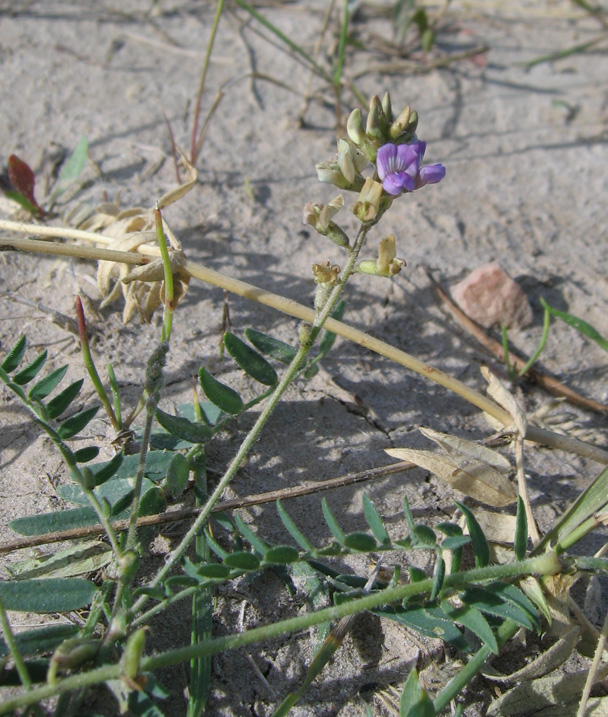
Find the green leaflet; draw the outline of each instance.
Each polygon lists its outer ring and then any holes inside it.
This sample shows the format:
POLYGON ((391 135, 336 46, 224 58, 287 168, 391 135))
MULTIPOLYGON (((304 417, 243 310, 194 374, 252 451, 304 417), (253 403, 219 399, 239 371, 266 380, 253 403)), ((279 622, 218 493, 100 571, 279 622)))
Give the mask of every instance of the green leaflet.
POLYGON ((4 582, 0 580, 0 595, 5 609, 23 612, 52 613, 59 613, 82 608, 90 604, 98 589, 93 583, 79 578, 68 578, 64 579, 40 579, 4 582))

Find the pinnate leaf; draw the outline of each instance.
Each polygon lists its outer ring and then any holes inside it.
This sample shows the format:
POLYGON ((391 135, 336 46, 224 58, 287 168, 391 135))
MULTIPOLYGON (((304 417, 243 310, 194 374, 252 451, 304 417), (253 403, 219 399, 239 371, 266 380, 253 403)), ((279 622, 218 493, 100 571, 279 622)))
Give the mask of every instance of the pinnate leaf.
POLYGON ((267 550, 263 557, 265 562, 283 565, 291 564, 298 560, 299 556, 298 550, 292 546, 275 546, 267 550))
POLYGON ((465 517, 475 556, 475 561, 476 567, 484 567, 488 565, 490 560, 490 552, 488 543, 482 530, 470 509, 466 506, 458 502, 455 502, 465 517))
POLYGON ((231 553, 224 558, 224 565, 228 566, 228 567, 241 570, 250 571, 256 570, 259 568, 260 562, 259 558, 255 554, 241 550, 240 552, 231 553))
POLYGON ((38 535, 43 535, 57 531, 83 527, 95 524, 99 522, 95 510, 91 507, 85 507, 30 516, 15 519, 9 523, 9 527, 18 534, 29 536, 38 535))
POLYGON ((23 334, 11 349, 3 361, 1 367, 6 373, 10 373, 15 370, 23 358, 26 348, 27 342, 25 337, 23 334))
POLYGON ((308 551, 312 550, 313 546, 299 529, 283 507, 280 499, 277 499, 276 504, 277 510, 284 525, 293 538, 303 550, 308 551))
POLYGON ((363 505, 365 517, 372 532, 376 539, 383 545, 390 545, 391 541, 383 521, 372 502, 365 493, 363 496, 363 505))
POLYGON ((37 401, 41 401, 51 393, 62 380, 69 366, 66 364, 51 373, 43 379, 35 384, 29 391, 28 395, 31 400, 37 401))
POLYGON ((371 536, 365 533, 359 532, 354 532, 344 536, 343 544, 351 550, 362 552, 368 552, 376 550, 378 546, 375 539, 371 536))
POLYGON ((298 351, 290 345, 284 342, 251 328, 245 329, 245 334, 254 347, 266 355, 279 361, 285 364, 290 364, 298 351))
POLYGON ((213 432, 210 426, 203 423, 191 421, 189 419, 179 416, 173 416, 157 408, 155 415, 158 422, 162 427, 174 436, 180 439, 193 443, 202 443, 208 440, 212 436, 213 432))
POLYGON ((331 532, 335 538, 340 543, 344 543, 345 535, 330 509, 326 499, 322 498, 322 510, 324 517, 331 532))

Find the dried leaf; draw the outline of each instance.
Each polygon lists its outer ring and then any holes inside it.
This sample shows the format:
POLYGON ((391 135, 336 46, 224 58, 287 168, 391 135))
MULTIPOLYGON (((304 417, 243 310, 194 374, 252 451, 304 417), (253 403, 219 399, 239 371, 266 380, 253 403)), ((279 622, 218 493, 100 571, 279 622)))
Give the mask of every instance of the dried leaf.
MULTIPOLYGON (((490 705, 486 714, 489 716, 496 715, 503 717, 507 715, 520 715, 559 714, 545 711, 549 708, 560 705, 559 715, 576 714, 576 707, 587 677, 587 669, 574 673, 554 673, 548 676, 529 682, 521 683, 501 696, 490 705), (570 712, 564 709, 563 703, 575 702, 574 711, 570 712)), ((605 678, 608 674, 608 665, 598 671, 598 681, 605 678)))
POLYGON ((426 427, 421 426, 419 429, 423 435, 438 444, 444 451, 447 455, 452 457, 457 460, 461 458, 472 459, 489 465, 502 473, 507 474, 511 472, 512 468, 507 458, 496 451, 480 444, 476 442, 465 440, 449 434, 438 432, 426 427))
POLYGON ((489 680, 522 682, 539 678, 545 676, 559 667, 569 658, 575 648, 580 636, 580 629, 574 625, 570 630, 553 645, 548 649, 542 653, 534 660, 521 669, 511 674, 498 676, 494 675, 485 675, 489 680))
POLYGON ((100 541, 93 541, 85 543, 79 543, 66 549, 58 551, 54 554, 31 558, 14 564, 7 568, 8 571, 14 579, 30 579, 39 577, 52 578, 63 578, 72 577, 96 571, 108 564, 112 559, 112 550, 110 546, 100 541))
POLYGON ((516 428, 518 432, 522 437, 526 435, 527 429, 527 420, 524 412, 508 389, 485 365, 481 370, 483 376, 488 383, 487 391, 490 396, 510 414, 513 419, 516 428))
POLYGON ((390 455, 396 458, 409 461, 431 472, 447 482, 454 488, 468 496, 493 507, 503 507, 516 502, 516 494, 509 480, 501 473, 491 466, 477 461, 463 459, 459 461, 451 457, 443 456, 427 451, 400 448, 385 450, 390 455))
POLYGON ((193 188, 197 180, 197 170, 190 164, 185 156, 178 147, 177 148, 187 173, 187 181, 178 187, 172 190, 159 199, 157 205, 159 209, 163 209, 181 198, 193 188))
POLYGON ((488 541, 509 545, 513 545, 516 527, 516 517, 509 515, 480 510, 475 510, 474 514, 488 541))

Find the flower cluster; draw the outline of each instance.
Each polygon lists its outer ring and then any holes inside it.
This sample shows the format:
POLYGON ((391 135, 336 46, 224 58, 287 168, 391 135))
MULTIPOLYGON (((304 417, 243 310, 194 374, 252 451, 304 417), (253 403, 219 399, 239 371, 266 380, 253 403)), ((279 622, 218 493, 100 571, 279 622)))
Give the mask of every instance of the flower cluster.
MULTIPOLYGON (((440 164, 422 165, 427 144, 416 137, 418 114, 407 107, 395 118, 392 109, 390 97, 387 92, 381 101, 377 95, 371 99, 365 127, 360 110, 356 109, 350 114, 347 124, 347 136, 338 141, 337 153, 331 161, 316 164, 318 180, 332 184, 342 190, 356 192, 358 196, 350 209, 365 228, 365 233, 376 224, 398 195, 414 191, 426 185, 440 182, 445 177, 445 167, 440 164)), ((304 221, 348 252, 353 248, 346 233, 332 220, 344 203, 342 196, 338 196, 327 205, 308 203, 305 208, 304 221)), ((388 277, 394 276, 406 263, 396 257, 396 241, 393 234, 380 241, 378 259, 361 259, 355 269, 360 272, 388 277)), ((326 266, 316 265, 315 279, 318 285, 328 289, 338 280, 334 268, 330 278, 326 266)))

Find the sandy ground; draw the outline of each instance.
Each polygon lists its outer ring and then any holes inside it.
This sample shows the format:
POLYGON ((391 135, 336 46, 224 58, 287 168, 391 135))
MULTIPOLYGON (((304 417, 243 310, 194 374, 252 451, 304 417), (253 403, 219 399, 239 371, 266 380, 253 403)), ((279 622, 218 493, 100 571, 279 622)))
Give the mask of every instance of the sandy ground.
MULTIPOLYGON (((464 60, 425 74, 369 72, 355 82, 366 96, 390 90, 394 108, 409 104, 420 113, 419 136, 428 142, 427 160, 447 166, 446 180, 397 202, 370 241, 370 257, 381 237, 393 232, 408 266, 393 282, 359 275, 348 286, 346 320, 481 389, 480 364, 494 361, 440 308, 420 264, 428 265, 448 288, 476 266, 495 259, 523 286, 534 308, 534 324, 510 335, 516 349, 529 354, 537 344, 543 323, 539 297, 592 323, 606 335, 608 298, 605 194, 608 190, 608 63, 604 45, 526 70, 521 62, 595 38, 601 27, 567 2, 515 3, 452 5, 437 55, 488 45, 486 62, 464 60)), ((120 196, 121 206, 150 206, 175 184, 165 113, 179 145, 188 147, 193 103, 215 8, 210 2, 0 2, 1 162, 14 152, 35 168, 40 201, 56 158, 86 135, 101 176, 87 168, 88 182, 61 210, 120 196)), ((336 191, 318 183, 313 165, 333 155, 336 136, 332 93, 317 78, 311 83, 318 94, 298 123, 310 74, 241 12, 232 10, 223 16, 209 71, 203 115, 221 87, 226 94, 210 126, 198 167, 198 186, 165 214, 191 259, 310 305, 314 291, 310 268, 313 262, 342 260, 338 249, 300 223, 306 201, 329 201, 336 191), (293 90, 251 77, 253 71, 273 77, 293 90)), ((246 495, 390 463, 383 448, 426 445, 416 428, 421 424, 476 440, 490 433, 478 411, 454 395, 359 347, 339 340, 319 376, 291 388, 233 485, 231 495, 246 495)), ((402 681, 423 652, 402 628, 363 615, 332 665, 309 691, 295 715, 363 715, 365 699, 382 715, 374 689, 402 681)), ((266 715, 301 675, 314 649, 308 633, 214 659, 214 692, 207 714, 266 715), (251 658, 266 677, 268 687, 254 674, 251 658)), ((1 393, 1 522, 62 506, 54 486, 68 480, 59 459, 13 399, 1 393)), ((191 375, 204 363, 218 378, 247 393, 251 387, 229 361, 218 361, 223 292, 194 281, 176 316, 163 405, 166 410, 190 400, 191 375)), ((396 535, 403 535, 402 500, 405 493, 413 507, 444 516, 457 496, 436 479, 418 471, 327 494, 346 530, 364 529, 360 497, 365 490, 396 535)), ((83 293, 98 302, 94 265, 5 253, 0 258, 1 289, 71 315, 74 294, 83 293)), ((598 473, 598 465, 568 454, 529 447, 526 466, 532 499, 541 527, 546 527, 598 473)), ((123 326, 119 305, 93 320, 100 366, 112 361, 128 402, 135 400, 145 358, 157 340, 160 320, 123 326)), ((275 576, 266 575, 220 592, 216 620, 217 635, 242 629, 303 610, 301 595, 291 599, 275 576)), ((542 360, 543 367, 586 396, 608 402, 606 354, 562 324, 555 324, 542 360)), ((25 331, 33 352, 47 347, 50 369, 69 361, 72 381, 83 373, 75 341, 43 313, 2 295, 0 338, 3 353, 25 331)), ((293 3, 260 9, 281 29, 311 52, 323 19, 324 3, 293 3)), ((391 38, 390 18, 363 4, 351 27, 365 45, 347 57, 346 75, 390 61, 377 49, 370 49, 371 36, 391 38)), ((298 322, 234 296, 229 309, 236 334, 252 326, 294 343, 298 322)), ((329 538, 317 496, 289 502, 289 511, 305 533, 321 543, 329 538)), ((152 642, 159 646, 187 644, 190 635, 187 606, 154 625, 152 642)), ((244 511, 259 534, 272 543, 286 540, 273 506, 244 511)), ((605 419, 575 408, 566 409, 575 431, 605 446, 605 419)), ((209 467, 217 472, 231 459, 248 419, 209 448, 209 467)), ((165 676, 172 694, 166 714, 185 714, 186 667, 165 676)), ((100 417, 88 431, 110 456, 111 427, 100 417)), ((546 394, 524 385, 526 406, 531 413, 549 402, 546 394)), ((367 573, 367 562, 352 560, 349 567, 367 573)), ((430 646, 439 664, 445 660, 441 648, 430 646)), ((484 713, 473 696, 469 714, 484 713)), ((357 103, 345 92, 345 112, 357 103)), ((163 532, 170 545, 180 530, 163 532)), ((490 694, 479 682, 477 699, 490 694)), ((583 549, 602 544, 596 535, 583 549)), ((33 624, 17 614, 16 625, 33 624)))

